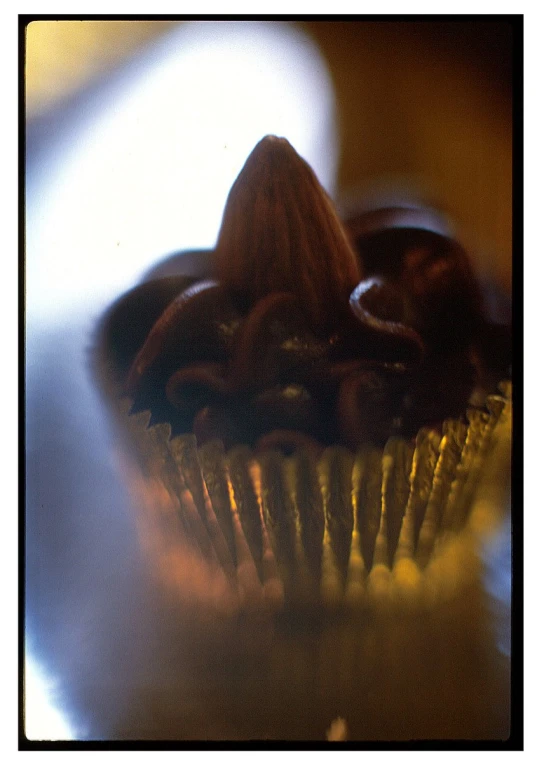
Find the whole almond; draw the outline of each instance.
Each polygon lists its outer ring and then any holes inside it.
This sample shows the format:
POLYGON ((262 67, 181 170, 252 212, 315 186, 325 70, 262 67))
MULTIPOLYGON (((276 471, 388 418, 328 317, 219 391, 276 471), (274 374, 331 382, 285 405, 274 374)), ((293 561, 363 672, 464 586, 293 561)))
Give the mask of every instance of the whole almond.
POLYGON ((361 276, 357 260, 331 201, 308 164, 301 158, 286 139, 267 135, 254 148, 229 193, 215 252, 216 277, 228 288, 242 297, 249 306, 270 292, 285 291, 296 295, 310 320, 315 324, 333 325, 348 306, 348 298, 361 276))

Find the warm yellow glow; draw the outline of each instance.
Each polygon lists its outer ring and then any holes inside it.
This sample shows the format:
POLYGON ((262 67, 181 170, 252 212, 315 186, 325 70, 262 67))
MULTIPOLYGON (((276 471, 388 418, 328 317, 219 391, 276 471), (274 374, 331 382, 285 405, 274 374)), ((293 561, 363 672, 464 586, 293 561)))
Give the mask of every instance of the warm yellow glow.
POLYGON ((378 563, 373 566, 370 572, 368 580, 368 591, 376 605, 381 605, 390 601, 391 589, 391 570, 385 563, 378 563))
POLYGON ((395 591, 395 594, 402 596, 405 600, 413 598, 416 601, 421 593, 422 579, 422 574, 412 558, 406 557, 396 561, 392 572, 395 591))
POLYGON ((61 99, 75 92, 97 76, 116 66, 143 43, 167 31, 175 22, 78 21, 42 21, 33 21, 27 28, 25 77, 27 113, 32 116, 55 105, 61 99))
POLYGON ((261 469, 259 463, 255 460, 251 460, 249 464, 249 473, 256 498, 260 516, 263 526, 264 524, 263 500, 262 493, 262 484, 261 469))
POLYGON ((327 740, 335 742, 336 741, 343 741, 347 740, 348 736, 348 729, 346 721, 340 717, 339 717, 332 722, 328 731, 327 732, 327 740))
POLYGON ((283 583, 280 577, 274 552, 270 539, 264 516, 262 481, 262 474, 260 464, 253 458, 249 464, 249 472, 251 481, 256 497, 260 517, 262 533, 262 559, 263 593, 265 601, 269 609, 275 610, 280 608, 283 604, 284 600, 284 590, 283 583))

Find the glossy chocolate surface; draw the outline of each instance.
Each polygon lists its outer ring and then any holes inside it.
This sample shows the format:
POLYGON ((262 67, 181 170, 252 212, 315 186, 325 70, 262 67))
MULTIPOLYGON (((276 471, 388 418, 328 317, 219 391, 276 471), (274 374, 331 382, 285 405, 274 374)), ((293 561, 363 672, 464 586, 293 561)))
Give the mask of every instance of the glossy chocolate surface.
POLYGON ((105 333, 115 354, 124 392, 134 400, 134 410, 151 409, 153 421, 170 421, 174 433, 194 431, 200 443, 217 436, 229 446, 239 442, 263 447, 267 441, 289 452, 296 443, 310 442, 312 446, 339 443, 354 447, 366 442, 382 444, 392 435, 413 436, 422 425, 436 425, 446 418, 463 416, 473 390, 505 376, 511 358, 507 333, 487 318, 482 292, 465 251, 434 211, 420 208, 394 208, 374 210, 347 221, 346 230, 310 169, 284 139, 268 137, 255 148, 230 193, 216 249, 171 256, 151 270, 147 280, 118 302, 108 315, 105 333), (493 351, 497 341, 500 357, 493 351))

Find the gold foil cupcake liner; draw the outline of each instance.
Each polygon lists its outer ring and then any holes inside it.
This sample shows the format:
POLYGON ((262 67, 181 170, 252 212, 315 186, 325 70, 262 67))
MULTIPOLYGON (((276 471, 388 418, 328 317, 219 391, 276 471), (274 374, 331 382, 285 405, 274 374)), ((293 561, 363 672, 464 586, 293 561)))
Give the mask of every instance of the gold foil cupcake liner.
MULTIPOLYGON (((171 436, 169 424, 150 425, 149 412, 129 414, 130 401, 121 401, 121 418, 127 425, 141 474, 164 487, 175 510, 176 534, 206 561, 219 564, 229 580, 236 580, 237 570, 246 563, 256 585, 282 590, 282 602, 295 606, 319 606, 330 609, 362 607, 408 598, 411 590, 417 602, 427 590, 430 571, 451 546, 467 533, 479 485, 490 471, 487 466, 498 443, 509 438, 511 415, 510 388, 504 383, 501 392, 488 398, 487 409, 468 409, 467 420, 445 420, 441 433, 431 429, 421 429, 413 442, 391 437, 383 448, 364 447, 355 452, 342 447, 329 447, 318 455, 304 448, 287 457, 277 450, 256 454, 243 445, 227 451, 218 439, 197 447, 194 435, 171 436)), ((161 532, 168 532, 170 507, 163 510, 161 532)), ((491 520, 503 507, 490 505, 491 520)), ((463 570, 456 577, 462 585, 463 570)), ((161 521, 153 514, 157 527, 161 521)))
MULTIPOLYGON (((322 740, 337 717, 345 722, 350 740, 505 738, 509 733, 509 661, 496 648, 493 622, 486 604, 479 550, 507 513, 511 433, 510 384, 506 384, 487 402, 487 409, 469 409, 465 421, 446 421, 441 432, 424 428, 413 441, 391 438, 383 448, 365 447, 355 452, 332 446, 319 455, 303 449, 288 457, 275 450, 257 454, 242 446, 227 451, 218 439, 198 447, 193 435, 172 437, 168 424, 151 425, 149 412, 129 414, 131 402, 122 399, 118 413, 127 435, 126 480, 131 487, 143 550, 171 612, 177 611, 178 639, 189 654, 162 685, 152 687, 159 715, 158 732, 161 738, 322 740)), ((136 738, 155 737, 151 718, 137 716, 136 738)), ((132 737, 133 729, 118 730, 119 736, 132 737)))

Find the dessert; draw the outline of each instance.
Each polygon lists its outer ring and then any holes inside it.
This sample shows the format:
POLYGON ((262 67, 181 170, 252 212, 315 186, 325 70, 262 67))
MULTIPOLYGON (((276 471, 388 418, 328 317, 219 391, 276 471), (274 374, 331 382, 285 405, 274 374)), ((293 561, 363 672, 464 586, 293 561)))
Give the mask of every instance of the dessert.
POLYGON ((487 316, 478 283, 463 248, 442 229, 431 230, 430 211, 394 209, 342 223, 310 168, 283 138, 266 137, 256 146, 230 191, 215 250, 170 261, 111 307, 99 329, 97 367, 101 383, 128 438, 134 469, 129 471, 134 501, 158 542, 151 544, 152 562, 165 584, 172 584, 197 613, 219 610, 227 625, 212 623, 210 684, 221 698, 219 712, 241 703, 245 716, 232 712, 236 737, 321 738, 337 716, 347 721, 350 738, 489 737, 507 732, 506 691, 501 670, 488 682, 495 646, 475 611, 480 605, 478 534, 484 524, 496 525, 507 507, 501 479, 483 517, 475 508, 483 474, 493 468, 507 480, 510 427, 510 383, 505 380, 509 351, 493 367, 487 348, 496 329, 487 316), (207 569, 216 570, 218 595, 163 571, 163 560, 174 541, 181 559, 189 558, 203 580, 207 569), (464 663, 439 636, 451 614, 454 643, 462 632, 487 663, 478 679, 465 670, 472 661, 464 644, 464 663), (230 688, 218 671, 216 655, 245 661, 260 678, 254 687, 247 677, 230 688), (407 654, 413 637, 430 650, 428 658, 407 654), (356 701, 378 677, 379 696, 356 701), (297 714, 295 725, 282 708, 282 695, 297 714), (449 707, 447 719, 437 715, 439 695, 449 707), (443 659, 448 675, 436 676, 435 658, 443 659), (303 676, 287 685, 284 676, 298 672, 303 676), (496 695, 490 703, 482 702, 483 690, 496 695), (414 700, 417 680, 424 700, 414 700), (261 631, 269 642, 256 643, 261 631))
POLYGON ((285 139, 266 137, 256 146, 230 191, 216 248, 208 265, 213 277, 154 283, 156 305, 159 287, 176 293, 146 332, 124 379, 124 389, 138 410, 149 409, 155 421, 170 421, 173 434, 193 431, 200 445, 216 436, 226 443, 291 448, 313 441, 354 447, 367 442, 381 446, 392 435, 411 437, 424 425, 439 425, 445 418, 462 416, 480 373, 479 336, 485 321, 478 285, 465 252, 457 242, 414 221, 405 228, 392 224, 384 235, 367 220, 361 235, 365 256, 353 249, 331 203, 311 170, 285 139))

